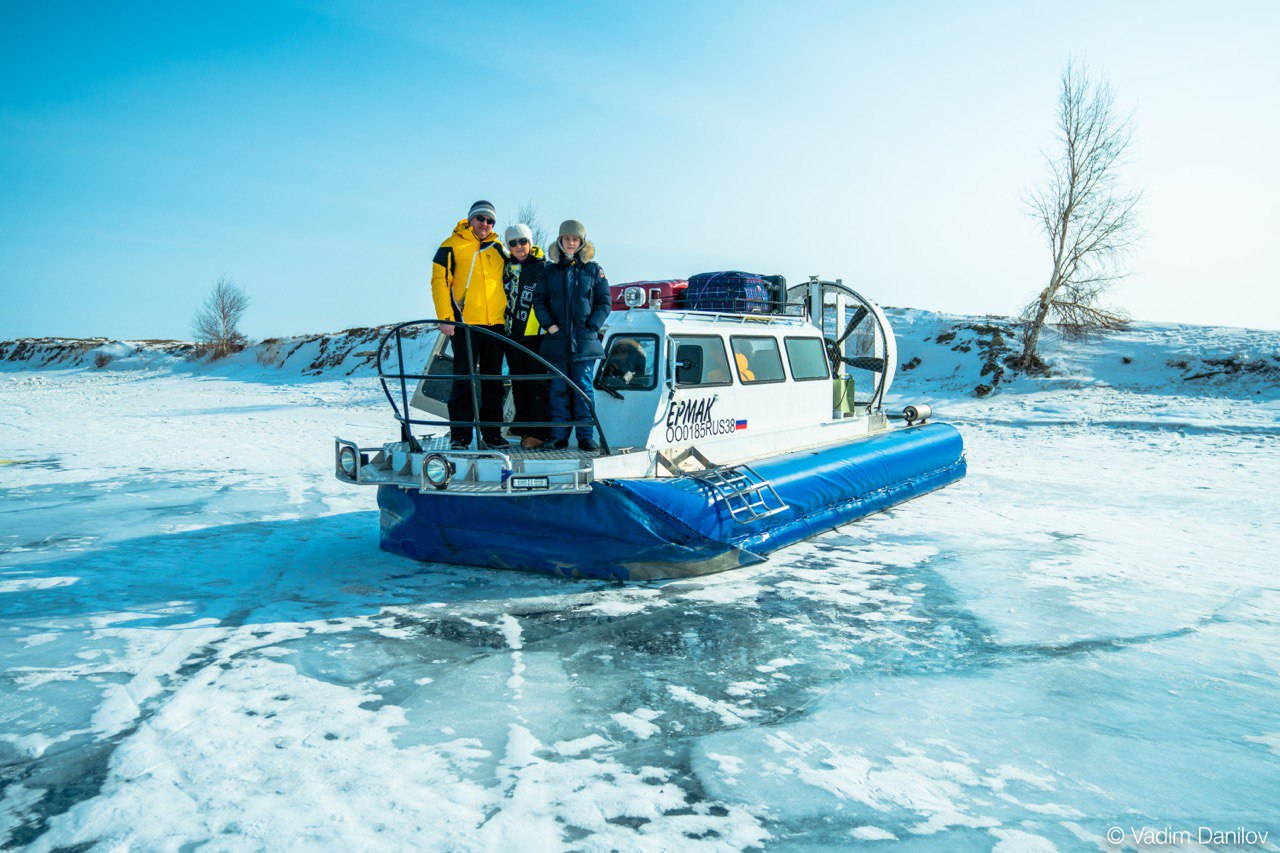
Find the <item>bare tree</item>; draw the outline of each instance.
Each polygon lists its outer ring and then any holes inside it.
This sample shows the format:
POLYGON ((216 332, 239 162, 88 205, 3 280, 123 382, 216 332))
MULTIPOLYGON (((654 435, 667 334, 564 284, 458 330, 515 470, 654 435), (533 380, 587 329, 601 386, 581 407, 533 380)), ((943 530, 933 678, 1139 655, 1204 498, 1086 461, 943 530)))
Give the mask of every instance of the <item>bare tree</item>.
POLYGON ((532 244, 546 249, 547 245, 548 233, 537 208, 531 201, 527 201, 516 209, 512 224, 523 223, 530 228, 532 235, 532 244))
POLYGON ((192 322, 192 331, 196 341, 210 350, 214 360, 244 349, 247 339, 237 328, 249 304, 249 297, 230 277, 223 275, 218 281, 200 308, 195 312, 192 322))
POLYGON ((1036 350, 1042 328, 1050 318, 1071 337, 1099 330, 1123 328, 1129 320, 1125 312, 1102 305, 1102 298, 1108 289, 1128 274, 1121 265, 1140 236, 1135 214, 1141 195, 1120 187, 1118 178, 1132 139, 1132 117, 1116 115, 1111 87, 1105 80, 1091 81, 1086 66, 1069 60, 1062 74, 1058 106, 1057 151, 1045 154, 1050 172, 1042 185, 1030 192, 1026 201, 1030 214, 1042 225, 1052 257, 1052 270, 1046 287, 1024 310, 1025 344, 1015 363, 1023 370, 1044 370, 1044 365, 1036 350))

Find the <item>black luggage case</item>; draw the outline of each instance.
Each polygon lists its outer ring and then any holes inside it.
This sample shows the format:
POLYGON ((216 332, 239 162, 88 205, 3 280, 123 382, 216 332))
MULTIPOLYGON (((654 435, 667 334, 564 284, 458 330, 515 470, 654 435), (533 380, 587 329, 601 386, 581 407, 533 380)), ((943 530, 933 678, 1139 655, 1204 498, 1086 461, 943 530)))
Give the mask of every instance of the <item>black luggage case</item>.
POLYGON ((759 275, 740 271, 722 271, 693 275, 688 280, 688 288, 685 293, 685 307, 691 310, 745 314, 750 313, 765 314, 774 312, 773 286, 759 275))

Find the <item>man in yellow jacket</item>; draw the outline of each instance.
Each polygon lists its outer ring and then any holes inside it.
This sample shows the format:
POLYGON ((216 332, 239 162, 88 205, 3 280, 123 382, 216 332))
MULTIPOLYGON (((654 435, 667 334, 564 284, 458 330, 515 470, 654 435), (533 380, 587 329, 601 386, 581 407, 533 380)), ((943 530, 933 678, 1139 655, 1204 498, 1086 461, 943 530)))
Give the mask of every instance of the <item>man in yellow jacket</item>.
MULTIPOLYGON (((451 337, 456 374, 476 373, 495 376, 501 374, 505 347, 502 338, 507 299, 502 284, 506 253, 501 241, 493 231, 496 215, 493 205, 481 199, 473 204, 466 219, 460 222, 436 252, 432 267, 432 294, 438 318, 442 320, 459 320, 469 325, 484 327, 497 334, 468 333, 449 324, 441 324, 441 333, 451 337)), ((502 422, 504 388, 501 380, 480 381, 480 421, 502 422)), ((470 421, 475 418, 470 380, 454 381, 448 404, 450 421, 470 421)), ((505 447, 510 443, 501 435, 501 426, 482 426, 480 431, 484 444, 492 448, 505 447)), ((466 448, 472 444, 473 434, 470 426, 452 426, 450 443, 454 449, 466 448)))

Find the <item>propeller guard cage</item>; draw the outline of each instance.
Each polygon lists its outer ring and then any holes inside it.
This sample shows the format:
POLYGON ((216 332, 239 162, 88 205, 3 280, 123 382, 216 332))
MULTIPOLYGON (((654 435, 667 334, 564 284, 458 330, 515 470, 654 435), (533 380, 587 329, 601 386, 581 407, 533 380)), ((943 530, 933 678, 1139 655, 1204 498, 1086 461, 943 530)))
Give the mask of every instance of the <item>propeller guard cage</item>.
POLYGON ((846 373, 850 370, 864 371, 872 375, 871 383, 855 382, 855 387, 871 387, 871 395, 854 401, 874 411, 880 411, 895 374, 897 359, 896 339, 886 315, 878 305, 839 280, 831 281, 821 280, 816 277, 788 289, 788 303, 802 303, 806 317, 822 331, 828 347, 828 355, 835 373, 846 373), (854 355, 849 352, 851 344, 857 348, 854 355), (822 306, 820 310, 814 311, 814 304, 822 306))

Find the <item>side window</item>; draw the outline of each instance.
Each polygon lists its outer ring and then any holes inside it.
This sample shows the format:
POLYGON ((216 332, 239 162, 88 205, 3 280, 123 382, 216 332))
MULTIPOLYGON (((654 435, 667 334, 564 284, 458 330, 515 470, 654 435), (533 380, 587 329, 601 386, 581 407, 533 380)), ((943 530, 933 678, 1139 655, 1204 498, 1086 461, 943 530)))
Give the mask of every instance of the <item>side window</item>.
POLYGON ((825 344, 821 338, 786 338, 785 345, 793 379, 800 381, 829 378, 829 372, 825 344))
POLYGON ((729 385, 733 383, 723 341, 719 336, 677 336, 672 338, 675 345, 676 382, 679 387, 729 385))
POLYGON ((785 377, 778 343, 776 339, 771 337, 753 337, 731 336, 731 344, 740 381, 745 384, 780 382, 785 381, 785 377))
POLYGON ((601 388, 643 390, 653 389, 657 383, 657 362, 658 340, 655 335, 614 335, 608 342, 607 351, 596 378, 595 385, 601 388))

